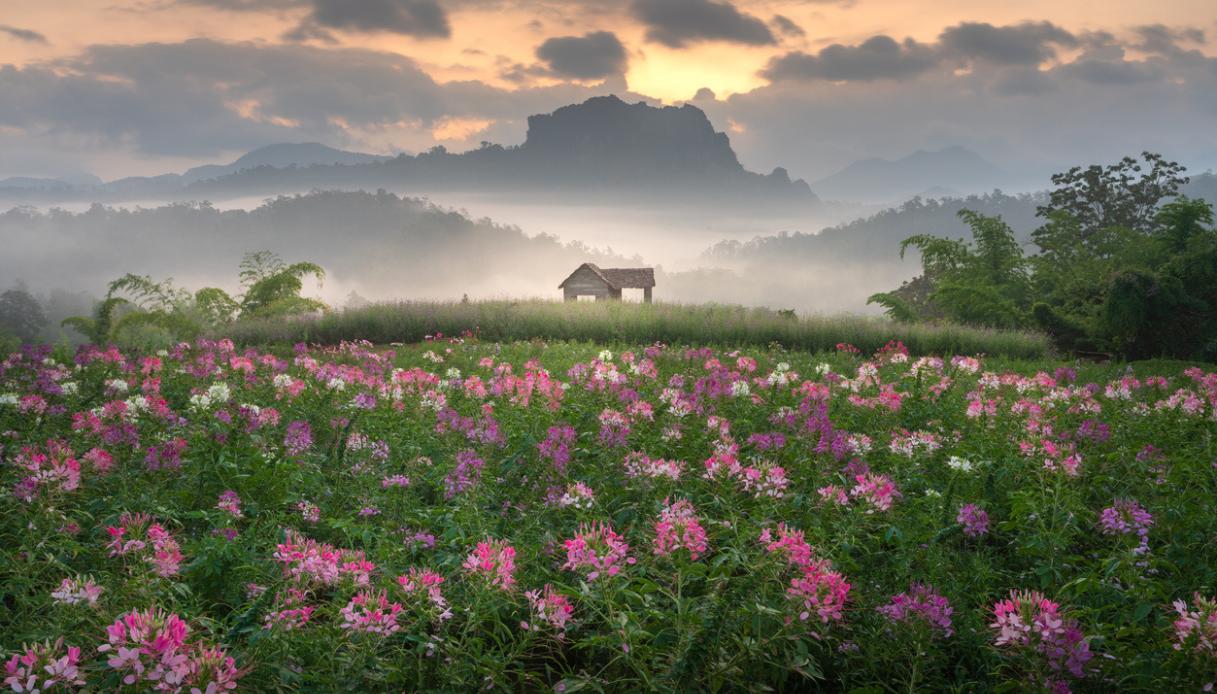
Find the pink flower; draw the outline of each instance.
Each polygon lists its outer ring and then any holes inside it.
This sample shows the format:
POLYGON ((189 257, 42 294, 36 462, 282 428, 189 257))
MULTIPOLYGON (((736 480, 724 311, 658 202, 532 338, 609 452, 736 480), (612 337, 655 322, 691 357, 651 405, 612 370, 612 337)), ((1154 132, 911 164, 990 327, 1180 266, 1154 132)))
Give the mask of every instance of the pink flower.
MULTIPOLYGON (((1067 673, 1075 678, 1083 678, 1085 665, 1092 657, 1088 643, 1075 621, 1063 619, 1059 611, 1059 605, 1035 591, 1011 591, 1010 598, 996 602, 992 608, 996 619, 990 626, 996 630, 995 646, 1023 651, 1042 659, 1051 671, 1060 675, 1067 673)), ((1064 683, 1053 680, 1043 684, 1068 688, 1064 683)))
POLYGON ((688 550, 692 560, 696 561, 707 549, 707 534, 697 518, 695 509, 688 500, 681 500, 665 506, 654 526, 656 535, 654 553, 659 556, 668 556, 675 551, 683 548, 688 550))
MULTIPOLYGON (((546 584, 541 590, 526 591, 525 595, 531 605, 535 618, 539 621, 547 623, 556 630, 559 639, 563 638, 569 622, 574 612, 574 608, 569 598, 562 594, 555 591, 550 584, 546 584)), ((529 626, 523 622, 525 628, 536 630, 537 626, 529 626)))
POLYGON ((390 602, 383 591, 376 592, 365 590, 356 594, 340 612, 343 619, 343 628, 350 632, 360 632, 387 636, 401 630, 396 618, 403 608, 399 603, 390 602))
POLYGON ((580 531, 572 538, 565 541, 567 559, 562 568, 574 571, 588 570, 587 579, 590 583, 603 575, 613 576, 619 574, 624 565, 632 565, 637 561, 628 555, 629 546, 620 535, 615 532, 610 524, 597 522, 590 525, 585 524, 580 526, 580 531))
POLYGON ((241 500, 235 491, 227 490, 219 495, 216 508, 226 512, 237 518, 243 517, 241 509, 241 500))
POLYGON ((1172 604, 1178 616, 1173 623, 1175 641, 1173 645, 1176 650, 1188 650, 1211 659, 1217 656, 1217 600, 1204 597, 1198 593, 1194 595, 1191 608, 1184 600, 1177 600, 1172 604))
POLYGON ((399 576, 397 580, 403 591, 409 596, 413 596, 423 591, 434 608, 439 611, 436 619, 443 621, 452 618, 452 613, 445 598, 442 594, 441 587, 445 580, 443 576, 436 572, 428 569, 419 569, 411 566, 407 574, 399 576))
POLYGON ((855 475, 856 485, 849 491, 852 496, 861 498, 868 502, 872 508, 868 513, 875 511, 888 511, 892 506, 895 499, 901 496, 891 479, 887 476, 870 473, 855 475))
POLYGON ((765 546, 766 552, 784 555, 788 565, 799 567, 811 566, 813 559, 812 549, 805 539, 803 531, 794 530, 782 523, 777 528, 778 535, 776 540, 768 528, 764 529, 760 536, 760 540, 765 546))
POLYGON ((488 539, 477 544, 473 552, 468 555, 463 565, 466 570, 475 575, 479 575, 489 580, 490 584, 502 590, 507 591, 511 590, 515 583, 514 572, 515 568, 514 561, 516 551, 511 545, 501 540, 488 539))
POLYGON ((5 664, 5 678, 3 684, 14 692, 57 691, 61 688, 77 688, 86 684, 78 668, 81 648, 69 646, 64 649, 62 636, 54 644, 46 643, 22 646, 24 652, 13 655, 5 664))
POLYGON ((122 616, 107 628, 108 642, 98 648, 99 652, 114 652, 106 663, 112 668, 123 672, 123 682, 129 686, 139 681, 160 682, 174 686, 182 684, 189 672, 189 659, 185 647, 190 628, 176 614, 163 612, 159 607, 144 611, 133 611, 122 616))
POLYGON ((791 580, 787 593, 790 598, 799 602, 801 607, 798 617, 800 621, 807 621, 814 613, 822 623, 844 620, 844 608, 849 596, 850 585, 843 575, 833 570, 829 562, 822 560, 816 560, 802 567, 802 575, 791 580))
POLYGON ((63 579, 58 589, 52 592, 51 596, 54 601, 61 604, 72 605, 84 603, 95 605, 103 591, 102 587, 94 583, 91 578, 81 578, 67 578, 63 579))

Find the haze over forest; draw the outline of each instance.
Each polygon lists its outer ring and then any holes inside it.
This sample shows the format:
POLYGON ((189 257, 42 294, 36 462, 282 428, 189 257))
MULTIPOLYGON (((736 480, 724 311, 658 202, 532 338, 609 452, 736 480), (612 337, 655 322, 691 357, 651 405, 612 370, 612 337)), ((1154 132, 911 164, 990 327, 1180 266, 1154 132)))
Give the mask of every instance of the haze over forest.
POLYGON ((918 233, 964 236, 959 209, 1002 215, 1026 242, 1052 173, 1151 150, 1190 167, 1186 194, 1217 201, 1217 130, 1217 58, 1210 37, 1217 29, 1217 11, 1200 2, 1148 14, 1132 3, 1114 3, 1100 26, 1068 4, 1027 4, 1018 18, 996 4, 976 3, 973 17, 940 7, 915 18, 888 2, 666 0, 622 2, 380 0, 365 5, 313 0, 177 0, 148 11, 139 32, 115 21, 118 4, 73 0, 74 12, 113 32, 102 42, 33 3, 19 0, 3 18, 0 34, 0 275, 48 298, 85 305, 115 277, 128 272, 235 289, 237 264, 245 253, 262 249, 324 266, 329 276, 314 292, 336 307, 357 299, 558 296, 557 284, 582 261, 609 266, 657 265, 657 300, 726 302, 825 312, 872 312, 865 298, 918 274, 917 258, 899 259, 899 241, 918 233))

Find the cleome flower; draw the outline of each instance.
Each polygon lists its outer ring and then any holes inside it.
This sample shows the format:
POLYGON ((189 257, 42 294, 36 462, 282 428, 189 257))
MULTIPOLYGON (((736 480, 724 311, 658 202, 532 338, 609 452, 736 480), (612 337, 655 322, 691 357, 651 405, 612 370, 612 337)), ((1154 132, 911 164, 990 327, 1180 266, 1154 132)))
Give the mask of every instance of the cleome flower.
POLYGON ((625 566, 635 564, 636 560, 628 555, 629 546, 620 535, 615 532, 610 524, 597 522, 581 525, 578 533, 572 538, 565 541, 567 559, 562 568, 573 571, 586 572, 586 578, 590 583, 603 576, 613 576, 619 574, 625 566))

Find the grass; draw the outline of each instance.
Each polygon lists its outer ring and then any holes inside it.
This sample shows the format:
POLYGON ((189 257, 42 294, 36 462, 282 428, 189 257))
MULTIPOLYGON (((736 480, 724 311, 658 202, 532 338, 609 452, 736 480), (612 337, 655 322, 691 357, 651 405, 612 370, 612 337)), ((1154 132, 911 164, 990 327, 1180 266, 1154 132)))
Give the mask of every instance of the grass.
POLYGON ((901 340, 913 354, 980 354, 1033 360, 1050 355, 1048 340, 1041 334, 946 325, 902 324, 879 318, 855 316, 819 316, 795 317, 767 309, 723 305, 637 304, 616 302, 572 303, 534 300, 530 301, 436 302, 409 301, 377 304, 308 318, 251 320, 225 327, 225 335, 244 345, 264 345, 302 342, 332 344, 345 340, 366 340, 376 343, 415 342, 435 334, 458 335, 471 330, 483 339, 501 341, 539 338, 581 341, 686 344, 714 344, 738 346, 779 344, 786 348, 816 352, 833 350, 838 343, 850 343, 869 354, 892 340, 901 340))

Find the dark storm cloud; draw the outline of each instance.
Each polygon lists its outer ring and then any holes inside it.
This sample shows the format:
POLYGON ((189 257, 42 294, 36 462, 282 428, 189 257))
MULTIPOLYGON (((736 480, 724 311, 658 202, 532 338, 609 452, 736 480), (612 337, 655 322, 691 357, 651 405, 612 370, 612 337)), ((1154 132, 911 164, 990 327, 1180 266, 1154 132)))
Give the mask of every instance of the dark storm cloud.
POLYGON ((632 15, 647 27, 646 37, 650 41, 674 48, 681 48, 691 43, 706 41, 723 41, 749 45, 770 45, 776 42, 774 35, 762 20, 741 12, 729 2, 717 2, 713 0, 634 0, 630 9, 632 15))
POLYGON ((786 36, 795 37, 804 37, 806 33, 801 26, 789 18, 782 15, 775 15, 771 22, 778 32, 786 36))
POLYGON ((939 37, 939 46, 946 55, 967 60, 981 60, 1002 65, 1036 65, 1056 56, 1056 47, 1076 47, 1080 42, 1075 35, 1049 22, 1026 22, 1016 25, 1000 26, 984 23, 965 22, 944 30, 939 37))
POLYGON ((419 37, 447 37, 451 35, 451 29, 446 12, 435 0, 321 0, 313 0, 313 11, 310 19, 320 26, 334 29, 373 32, 381 31, 419 37))
POLYGON ((603 30, 580 36, 553 37, 547 40, 537 49, 536 54, 554 74, 579 79, 594 79, 624 73, 628 62, 625 48, 615 34, 603 30))
POLYGON ((761 74, 771 81, 866 81, 907 78, 926 72, 939 62, 940 57, 935 47, 908 39, 902 43, 883 35, 871 38, 856 46, 833 44, 814 54, 794 52, 772 59, 761 74))
POLYGON ((0 34, 6 35, 14 39, 31 43, 48 44, 47 38, 42 34, 36 31, 7 25, 0 24, 0 34))
POLYGON ((292 41, 309 39, 332 40, 327 30, 335 30, 370 33, 383 32, 423 38, 448 38, 452 33, 446 10, 435 0, 179 0, 181 4, 199 5, 234 11, 261 12, 300 8, 307 8, 308 14, 300 25, 284 36, 292 41))

